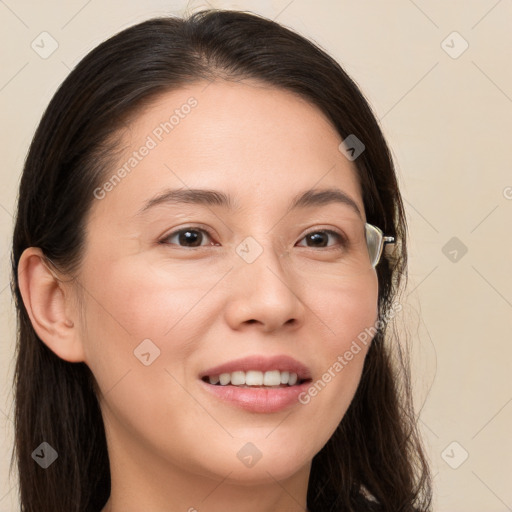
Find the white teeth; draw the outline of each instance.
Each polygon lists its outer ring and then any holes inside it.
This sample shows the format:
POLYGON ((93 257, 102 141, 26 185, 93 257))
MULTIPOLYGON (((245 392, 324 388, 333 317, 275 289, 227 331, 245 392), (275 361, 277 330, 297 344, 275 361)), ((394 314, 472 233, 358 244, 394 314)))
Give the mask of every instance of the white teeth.
POLYGON ((217 375, 209 376, 208 380, 210 384, 215 385, 219 384, 224 386, 230 384, 236 386, 259 386, 278 387, 281 385, 287 385, 292 386, 296 384, 298 380, 298 377, 296 373, 291 373, 288 371, 271 370, 266 372, 256 371, 235 371, 231 373, 224 373, 217 375))
POLYGON ((241 371, 236 371, 231 373, 231 384, 234 385, 242 385, 246 384, 246 376, 245 372, 241 371))
POLYGON ((281 384, 280 377, 280 372, 276 370, 274 371, 269 371, 265 372, 263 379, 263 385, 268 386, 277 386, 281 384))
POLYGON ((246 372, 246 384, 250 386, 259 386, 263 385, 263 373, 259 371, 250 371, 246 372))
POLYGON ((221 373, 219 377, 221 386, 222 385, 226 385, 230 383, 231 378, 231 374, 229 373, 221 373))

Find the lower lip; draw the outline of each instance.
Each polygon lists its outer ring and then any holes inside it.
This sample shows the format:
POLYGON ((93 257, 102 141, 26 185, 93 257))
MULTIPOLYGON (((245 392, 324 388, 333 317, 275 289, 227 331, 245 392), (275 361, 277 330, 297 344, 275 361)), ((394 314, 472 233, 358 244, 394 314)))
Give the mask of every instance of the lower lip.
POLYGON ((262 388, 258 387, 250 388, 245 388, 229 385, 213 385, 201 380, 201 383, 208 392, 211 393, 223 401, 245 410, 260 413, 271 413, 281 411, 295 404, 300 403, 298 398, 301 393, 307 391, 311 383, 307 381, 301 384, 287 387, 277 388, 262 388))

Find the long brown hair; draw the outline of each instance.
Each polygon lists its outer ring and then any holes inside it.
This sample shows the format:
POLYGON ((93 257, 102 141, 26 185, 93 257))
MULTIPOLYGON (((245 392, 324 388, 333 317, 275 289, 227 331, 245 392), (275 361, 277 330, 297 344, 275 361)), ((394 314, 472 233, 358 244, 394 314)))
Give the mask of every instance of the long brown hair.
MULTIPOLYGON (((171 17, 150 19, 122 31, 92 50, 67 77, 50 102, 34 135, 21 177, 12 253, 12 291, 15 298, 18 323, 15 376, 15 444, 10 466, 17 457, 21 512, 76 512, 101 510, 110 493, 109 460, 101 412, 96 397, 95 379, 85 363, 70 363, 59 358, 36 336, 20 293, 17 270, 20 257, 26 247, 40 247, 46 257, 63 273, 71 276, 80 267, 87 217, 95 188, 104 181, 113 160, 115 135, 129 115, 135 115, 144 104, 165 92, 199 80, 254 78, 301 96, 319 108, 334 125, 343 140, 352 133, 365 144, 365 151, 354 161, 361 185, 367 220, 398 240, 394 257, 385 254, 377 267, 379 286, 379 316, 386 319, 406 279, 407 262, 405 214, 390 153, 374 115, 358 87, 334 59, 312 42, 277 23, 251 13, 207 9, 183 19, 171 17), (45 440, 59 453, 58 462, 43 471, 30 455, 45 440)), ((413 408, 407 362, 399 349, 397 358, 388 347, 401 344, 385 326, 377 332, 367 354, 359 387, 351 404, 335 433, 313 460, 306 503, 312 512, 381 510, 387 512, 430 511, 431 482, 413 408)))

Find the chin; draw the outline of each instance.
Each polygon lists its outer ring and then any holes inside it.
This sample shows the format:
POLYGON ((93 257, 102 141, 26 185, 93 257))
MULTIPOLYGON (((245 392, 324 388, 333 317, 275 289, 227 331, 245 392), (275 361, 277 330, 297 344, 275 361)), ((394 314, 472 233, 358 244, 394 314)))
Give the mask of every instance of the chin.
MULTIPOLYGON (((253 443, 236 440, 234 449, 226 447, 214 459, 208 466, 207 471, 210 475, 215 474, 215 479, 221 478, 243 486, 266 484, 288 479, 297 473, 308 469, 315 452, 308 453, 304 443, 299 441, 295 444, 285 443, 281 440, 275 443, 262 439, 253 443)), ((202 460, 203 468, 206 461, 202 460)), ((210 453, 210 457, 215 454, 210 453)))

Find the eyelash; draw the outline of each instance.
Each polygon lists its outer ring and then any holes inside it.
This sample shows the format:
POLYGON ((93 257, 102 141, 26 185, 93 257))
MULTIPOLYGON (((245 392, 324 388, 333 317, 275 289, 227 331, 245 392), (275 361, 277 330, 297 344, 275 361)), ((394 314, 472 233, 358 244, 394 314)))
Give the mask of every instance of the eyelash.
MULTIPOLYGON (((193 226, 189 226, 170 233, 160 240, 159 243, 165 245, 175 245, 178 247, 186 249, 200 249, 208 246, 219 245, 217 244, 210 244, 206 246, 202 245, 197 247, 192 247, 180 246, 177 244, 168 243, 167 240, 175 236, 188 231, 194 231, 206 233, 210 239, 214 239, 212 235, 207 229, 193 226)), ((323 233, 324 234, 332 235, 338 238, 341 246, 346 246, 347 242, 346 237, 342 234, 336 231, 328 229, 317 229, 307 232, 301 239, 301 241, 311 234, 323 233)), ((340 248, 327 246, 319 248, 325 250, 340 250, 340 248)), ((314 249, 314 247, 305 247, 310 249, 314 249)))

